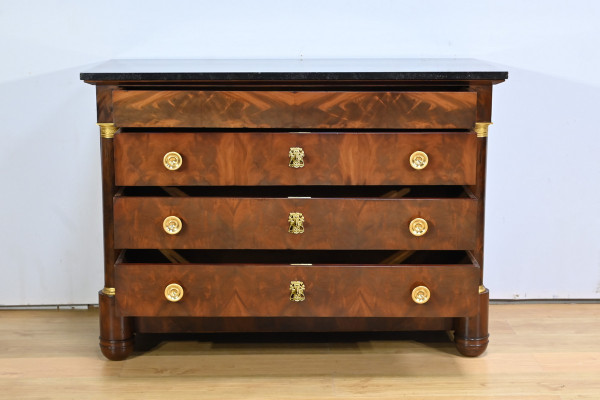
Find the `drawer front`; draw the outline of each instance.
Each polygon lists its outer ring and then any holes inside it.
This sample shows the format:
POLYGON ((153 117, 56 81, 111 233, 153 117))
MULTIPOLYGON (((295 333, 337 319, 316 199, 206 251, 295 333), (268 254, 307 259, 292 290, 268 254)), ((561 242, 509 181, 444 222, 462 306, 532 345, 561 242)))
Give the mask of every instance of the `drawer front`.
POLYGON ((245 128, 334 129, 471 129, 475 124, 477 96, 475 92, 355 92, 317 91, 313 92, 271 91, 184 91, 114 90, 113 95, 113 119, 117 127, 183 128, 188 127, 211 128, 245 128))
POLYGON ((114 215, 115 248, 150 249, 348 249, 467 250, 475 248, 477 200, 469 199, 322 199, 183 197, 116 197, 114 203, 114 215), (163 227, 164 219, 175 215, 182 223, 182 229, 176 234, 168 234, 163 227), (417 218, 424 219, 429 227, 423 236, 414 236, 409 229, 411 221, 417 218), (302 226, 303 233, 290 233, 290 218, 293 224, 292 230, 300 231, 302 226), (301 217, 293 215, 289 213, 302 213, 301 217))
POLYGON ((115 138, 116 185, 123 186, 249 185, 473 185, 476 181, 476 162, 477 142, 475 133, 214 133, 149 133, 130 132, 117 134, 115 138), (425 152, 428 162, 424 168, 417 169, 411 165, 411 155, 418 151, 425 152), (166 167, 164 161, 165 155, 172 152, 178 153, 181 159, 176 169, 166 167), (301 155, 290 157, 293 148, 301 148, 301 155))
POLYGON ((247 265, 233 264, 211 265, 191 264, 181 265, 131 264, 117 264, 116 269, 116 302, 120 313, 125 316, 265 317, 273 316, 302 317, 450 317, 468 316, 477 309, 479 268, 469 265, 409 266, 333 266, 247 265), (178 284, 183 290, 183 295, 179 301, 173 302, 166 299, 165 290, 169 284, 178 284), (425 304, 417 304, 412 297, 413 289, 419 286, 427 287, 431 295, 425 304), (298 282, 295 301, 290 300, 292 282, 298 282))

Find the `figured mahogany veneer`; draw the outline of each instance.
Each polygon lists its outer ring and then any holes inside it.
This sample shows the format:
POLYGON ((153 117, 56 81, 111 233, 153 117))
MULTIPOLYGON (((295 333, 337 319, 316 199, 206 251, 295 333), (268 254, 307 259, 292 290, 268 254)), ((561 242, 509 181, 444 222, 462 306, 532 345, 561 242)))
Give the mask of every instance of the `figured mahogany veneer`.
POLYGON ((477 142, 475 133, 440 132, 436 133, 398 133, 394 132, 378 133, 339 133, 235 132, 231 133, 215 132, 173 132, 161 133, 125 132, 115 136, 116 185, 122 186, 257 185, 471 185, 475 183, 477 142), (163 164, 163 156, 170 151, 175 151, 182 155, 183 161, 181 168, 174 171, 168 170, 163 164), (429 157, 429 164, 423 170, 415 170, 409 163, 410 155, 416 151, 424 151, 429 157), (301 147, 304 152, 304 166, 300 168, 289 168, 289 151, 291 147, 301 147))
POLYGON ((319 198, 307 199, 192 197, 116 197, 114 203, 115 226, 115 244, 116 248, 157 249, 167 248, 186 249, 328 249, 336 250, 355 249, 459 250, 470 249, 475 246, 475 230, 477 210, 477 201, 473 199, 330 199, 319 198), (301 212, 305 218, 303 234, 288 234, 288 217, 290 212, 301 212), (182 219, 183 229, 176 235, 167 234, 162 227, 163 219, 172 215, 182 219), (429 226, 427 233, 419 237, 413 236, 408 229, 413 218, 424 218, 429 226))
POLYGON ((136 323, 136 332, 145 333, 187 333, 210 332, 347 332, 418 331, 445 331, 452 330, 454 318, 450 317, 443 318, 435 317, 406 317, 402 318, 390 317, 339 317, 335 318, 321 317, 304 317, 300 318, 278 317, 143 317, 135 317, 136 323))
POLYGON ((452 330, 458 352, 468 356, 482 355, 488 345, 488 292, 483 283, 487 127, 491 122, 492 86, 505 80, 508 74, 473 60, 336 60, 189 61, 112 61, 81 77, 96 87, 97 122, 101 124, 105 288, 100 292, 100 349, 107 358, 120 361, 132 353, 135 334, 149 332, 301 331, 452 330), (303 301, 290 301, 292 281, 305 284, 303 301), (180 301, 164 288, 172 284, 182 286, 184 294, 180 301), (427 223, 427 233, 416 237, 408 227, 416 219, 415 234, 427 223), (422 161, 410 165, 413 152, 422 161), (179 221, 183 229, 175 233, 179 221))
POLYGON ((117 290, 122 293, 117 299, 117 305, 124 316, 266 317, 282 316, 287 317, 392 317, 399 315, 410 317, 449 317, 464 316, 477 312, 474 308, 478 298, 477 287, 479 268, 472 265, 414 266, 382 266, 378 265, 356 266, 351 265, 337 266, 315 265, 309 266, 233 264, 207 265, 174 265, 170 266, 147 264, 118 264, 116 268, 117 290), (420 285, 428 286, 432 294, 428 302, 419 305, 412 301, 411 290, 420 285), (183 287, 184 294, 181 300, 174 303, 165 299, 164 292, 166 286, 171 283, 177 283, 183 287), (300 302, 290 301, 290 281, 302 281, 305 285, 305 300, 300 302))
POLYGON ((477 96, 476 92, 365 92, 333 91, 325 92, 259 91, 115 90, 113 94, 113 117, 116 125, 122 127, 187 128, 191 127, 210 128, 259 128, 328 129, 471 129, 475 123, 477 96))

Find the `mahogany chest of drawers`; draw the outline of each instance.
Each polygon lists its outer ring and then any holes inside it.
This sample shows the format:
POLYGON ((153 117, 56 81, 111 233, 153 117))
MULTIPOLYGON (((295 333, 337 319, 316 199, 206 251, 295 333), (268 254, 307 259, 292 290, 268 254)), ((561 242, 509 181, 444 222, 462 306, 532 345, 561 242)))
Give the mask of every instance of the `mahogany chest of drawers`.
POLYGON ((467 356, 481 355, 487 345, 488 291, 483 285, 483 238, 487 133, 491 118, 492 85, 507 79, 507 73, 473 60, 241 60, 111 61, 81 75, 81 79, 96 86, 97 116, 101 139, 104 228, 105 286, 99 294, 100 316, 100 348, 109 360, 125 359, 132 351, 135 333, 251 331, 452 330, 458 351, 467 356))

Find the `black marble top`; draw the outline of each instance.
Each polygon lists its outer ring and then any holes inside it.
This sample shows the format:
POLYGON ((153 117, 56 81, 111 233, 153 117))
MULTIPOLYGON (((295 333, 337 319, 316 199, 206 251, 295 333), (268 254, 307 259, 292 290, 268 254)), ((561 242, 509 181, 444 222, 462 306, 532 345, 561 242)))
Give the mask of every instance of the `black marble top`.
POLYGON ((88 81, 142 81, 165 80, 259 80, 397 80, 503 80, 508 78, 508 73, 497 66, 473 59, 286 59, 215 59, 181 60, 171 59, 143 60, 112 60, 98 65, 87 71, 80 74, 80 79, 88 81))

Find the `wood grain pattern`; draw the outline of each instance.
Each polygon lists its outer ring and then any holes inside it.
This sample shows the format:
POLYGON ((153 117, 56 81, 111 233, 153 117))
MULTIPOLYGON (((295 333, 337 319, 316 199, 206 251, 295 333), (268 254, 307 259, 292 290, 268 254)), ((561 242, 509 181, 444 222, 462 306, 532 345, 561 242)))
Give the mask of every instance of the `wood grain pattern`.
MULTIPOLYGON (((489 341, 488 324, 489 290, 479 295, 479 312, 475 316, 468 318, 457 318, 455 322, 455 340, 458 350, 465 356, 479 356, 486 350, 489 341)), ((480 268, 480 284, 483 284, 484 258, 485 199, 486 187, 487 145, 487 137, 477 138, 477 174, 476 185, 470 189, 478 199, 476 231, 476 246, 472 254, 480 268)), ((477 113, 478 122, 490 122, 492 107, 492 85, 475 85, 471 88, 478 94, 477 113)))
POLYGON ((99 346, 104 356, 111 360, 122 360, 128 357, 133 351, 133 325, 134 321, 132 318, 128 318, 117 315, 118 310, 115 304, 115 297, 99 292, 100 328, 100 341, 99 346))
POLYGON ((116 192, 115 183, 114 150, 114 139, 104 138, 100 137, 101 158, 102 178, 103 233, 104 267, 104 283, 106 287, 113 287, 114 275, 113 276, 114 263, 116 259, 117 253, 114 246, 114 225, 113 198, 116 192))
POLYGON ((454 338, 458 351, 465 356, 474 357, 481 355, 487 348, 489 341, 488 323, 489 317, 489 291, 487 290, 479 294, 478 298, 479 310, 476 314, 470 317, 457 318, 455 324, 454 338))
MULTIPOLYGON (((460 357, 445 333, 322 333, 224 334, 180 335, 147 338, 130 359, 119 363, 105 361, 97 346, 98 310, 0 310, 0 342, 3 346, 0 361, 0 393, 7 399, 29 400, 100 399, 125 400, 162 400, 176 396, 178 400, 282 400, 348 400, 353 399, 420 400, 597 400, 600 396, 600 340, 600 304, 534 304, 517 301, 509 304, 492 304, 490 308, 490 327, 494 339, 484 356, 475 359, 460 357)), ((294 321, 305 321, 300 318, 285 318, 294 321)))
POLYGON ((113 117, 112 112, 113 108, 112 99, 112 91, 118 87, 111 85, 97 85, 96 88, 96 97, 97 119, 98 123, 113 123, 113 117))
MULTIPOLYGON (((485 219, 485 203, 487 164, 487 137, 477 138, 477 141, 476 184, 471 189, 472 191, 479 200, 478 207, 477 228, 477 244, 474 255, 479 264, 482 268, 482 274, 484 267, 484 241, 485 219)), ((478 122, 491 122, 492 100, 492 87, 488 85, 475 85, 471 88, 478 94, 477 113, 478 122)))
POLYGON ((188 197, 117 197, 114 202, 115 224, 115 248, 230 249, 345 249, 467 250, 474 248, 477 201, 473 199, 342 199, 328 198, 312 199, 188 197), (301 212, 305 218, 303 234, 288 234, 288 216, 290 212, 301 212), (176 236, 163 232, 162 221, 171 214, 183 220, 183 229, 176 236), (426 219, 430 228, 424 236, 416 237, 410 233, 408 227, 411 220, 418 217, 426 219))
POLYGON ((214 332, 351 332, 420 331, 444 331, 453 330, 453 317, 444 318, 386 317, 307 317, 298 318, 278 317, 142 317, 134 317, 136 324, 136 331, 142 333, 191 333, 214 332))
POLYGON ((228 264, 210 265, 121 264, 116 266, 116 301, 119 312, 126 316, 188 316, 255 317, 279 316, 290 317, 400 317, 442 317, 465 316, 476 311, 479 269, 473 265, 431 266, 309 266, 228 264), (427 285, 433 295, 427 303, 418 306, 411 298, 412 289, 420 285, 427 285), (179 302, 173 303, 165 299, 164 290, 169 283, 178 283, 184 288, 184 296, 179 302), (304 281, 306 299, 301 302, 290 301, 290 281, 304 281))
POLYGON ((121 129, 110 143, 102 146, 105 224, 106 284, 117 286, 117 298, 101 297, 101 343, 108 358, 124 358, 131 349, 131 334, 145 331, 308 330, 456 329, 458 350, 469 355, 480 354, 487 344, 487 293, 478 296, 476 288, 482 281, 483 233, 486 139, 475 138, 471 131, 475 121, 490 122, 493 81, 215 81, 170 82, 105 82, 97 87, 98 122, 115 122, 121 129), (447 258, 440 267, 413 259, 402 266, 365 266, 376 261, 352 259, 354 266, 332 266, 336 261, 320 261, 328 265, 302 266, 251 264, 272 261, 241 259, 243 266, 203 258, 177 265, 155 264, 155 259, 133 261, 145 264, 115 262, 115 248, 210 249, 231 253, 228 249, 265 249, 270 258, 274 249, 322 250, 401 250, 468 249, 474 257, 473 265, 459 265, 447 258), (439 295, 423 306, 412 304, 406 288, 426 279, 439 295), (411 186, 412 194, 400 200, 366 196, 379 185, 411 186), (288 288, 290 279, 311 279, 305 303, 290 303, 288 288), (163 287, 175 278, 187 289, 183 302, 173 304, 164 300, 163 287), (161 229, 164 217, 177 214, 185 223, 181 234, 169 236, 161 229), (305 214, 305 234, 289 235, 287 217, 291 211, 305 214), (415 149, 427 152, 431 163, 422 172, 411 169, 407 159, 415 149), (422 185, 469 185, 473 198, 457 197, 438 186, 428 193, 422 185), (165 170, 161 159, 168 150, 183 154, 183 168, 174 172, 165 170), (429 221, 429 232, 419 239, 408 232, 408 222, 418 216, 429 221), (299 146, 305 150, 305 168, 288 168, 288 148, 299 146), (139 186, 124 190, 126 196, 161 195, 144 186, 163 186, 172 197, 113 197, 115 186, 139 186), (293 189, 314 199, 288 199, 278 192, 293 189), (116 315, 122 310, 114 301, 123 302, 123 309, 146 317, 116 315), (272 287, 283 291, 283 304, 275 294, 272 287), (296 271, 302 278, 288 278, 289 271, 296 271), (182 190, 189 198, 175 194, 182 190))
POLYGON ((115 135, 115 153, 116 185, 123 186, 241 185, 474 185, 476 176, 477 142, 475 133, 322 133, 249 133, 193 132, 151 133, 129 132, 115 135), (416 150, 424 151, 429 156, 429 163, 424 170, 416 170, 410 166, 409 157, 416 150), (162 161, 165 154, 176 150, 183 158, 183 165, 173 172, 165 168, 162 161), (305 154, 303 168, 292 168, 288 166, 289 160, 288 154, 291 147, 302 147, 305 154))
POLYGON ((176 127, 229 128, 347 129, 471 129, 475 123, 477 95, 473 92, 359 92, 257 91, 125 90, 114 90, 113 95, 113 112, 115 124, 120 127, 140 127, 171 128, 176 127))

